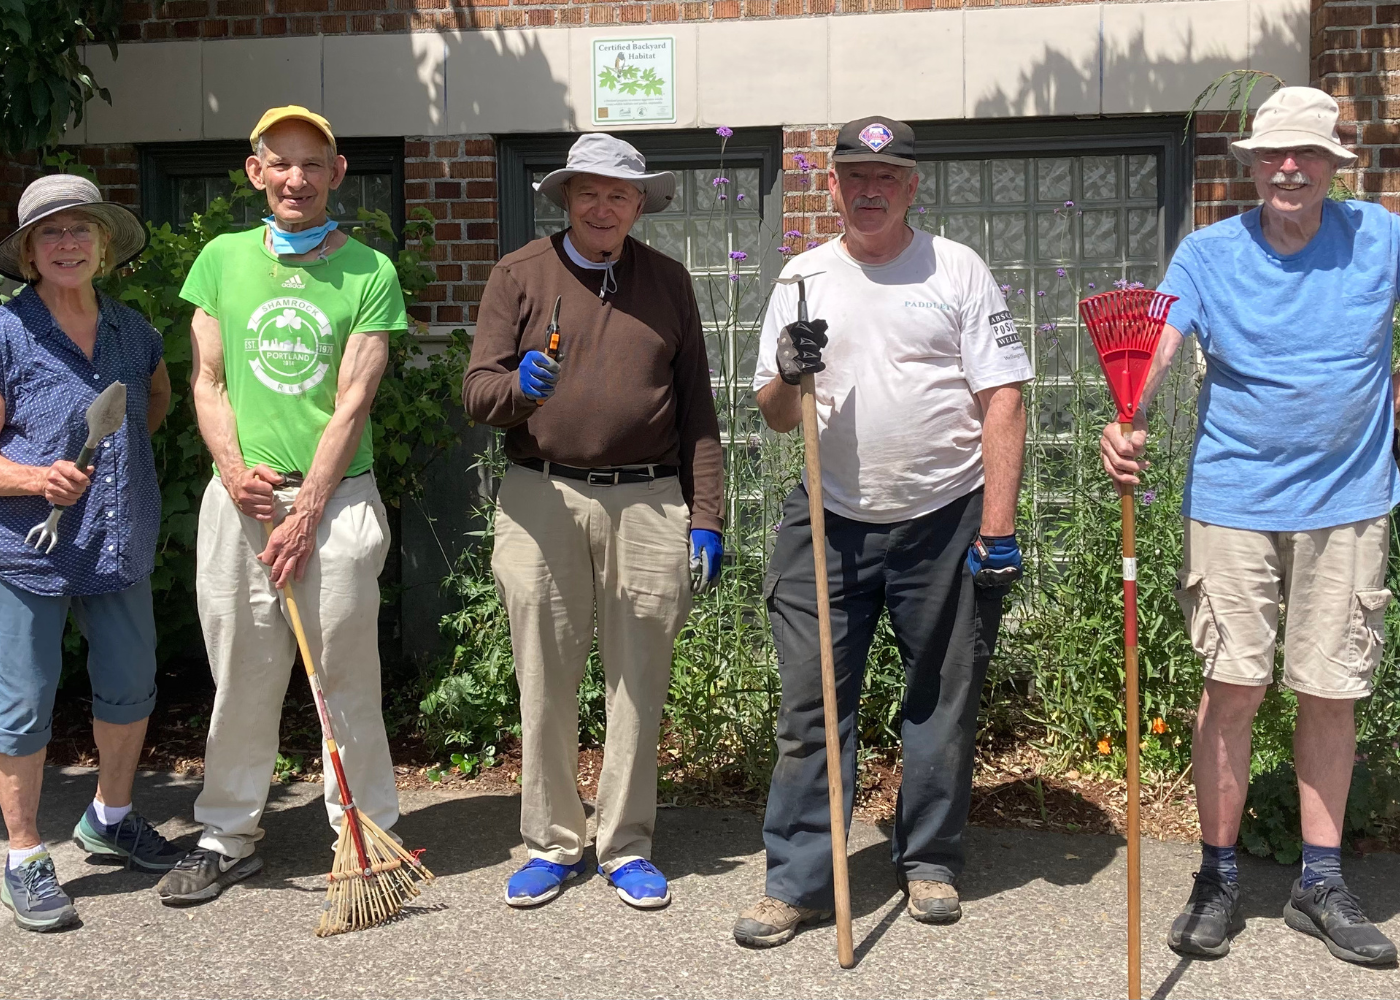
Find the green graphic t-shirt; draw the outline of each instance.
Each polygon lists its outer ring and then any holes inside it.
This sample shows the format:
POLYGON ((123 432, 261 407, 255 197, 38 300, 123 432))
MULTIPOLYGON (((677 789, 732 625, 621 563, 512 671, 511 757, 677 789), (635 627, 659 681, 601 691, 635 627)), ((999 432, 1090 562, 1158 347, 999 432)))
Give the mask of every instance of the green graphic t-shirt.
MULTIPOLYGON (((210 242, 195 261, 179 294, 220 322, 228 396, 235 416, 240 448, 248 467, 262 463, 279 472, 309 472, 320 439, 334 412, 339 366, 348 338, 355 333, 398 330, 407 326, 406 310, 395 268, 386 256, 353 239, 325 259, 302 263, 284 263, 265 247, 263 226, 245 232, 221 235, 210 242)), ((372 428, 367 420, 363 435, 345 475, 353 477, 372 467, 372 428)))

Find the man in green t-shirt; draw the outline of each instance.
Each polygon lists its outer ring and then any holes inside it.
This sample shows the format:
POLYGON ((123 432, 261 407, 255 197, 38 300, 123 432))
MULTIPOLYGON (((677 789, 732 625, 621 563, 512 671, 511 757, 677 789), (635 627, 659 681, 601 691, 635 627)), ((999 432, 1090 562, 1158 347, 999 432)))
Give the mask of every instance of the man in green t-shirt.
MULTIPOLYGON (((347 172, 326 119, 296 106, 267 111, 254 131, 246 169, 253 186, 266 192, 271 214, 261 228, 215 238, 196 259, 180 295, 197 307, 192 324, 194 402, 201 432, 217 466, 200 509, 197 560, 198 608, 217 689, 206 750, 204 783, 194 814, 204 829, 197 847, 156 886, 164 903, 204 902, 262 867, 254 851, 279 745, 279 716, 297 650, 280 589, 295 579, 300 612, 340 739, 343 764, 360 810, 385 830, 398 820, 397 794, 382 715, 377 632, 379 577, 389 545, 389 530, 373 476, 370 408, 387 360, 389 333, 408 324, 396 269, 385 256, 339 232, 327 218, 326 203, 347 172)), ((335 775, 325 773, 325 798, 332 828, 338 831, 341 813, 335 775)))

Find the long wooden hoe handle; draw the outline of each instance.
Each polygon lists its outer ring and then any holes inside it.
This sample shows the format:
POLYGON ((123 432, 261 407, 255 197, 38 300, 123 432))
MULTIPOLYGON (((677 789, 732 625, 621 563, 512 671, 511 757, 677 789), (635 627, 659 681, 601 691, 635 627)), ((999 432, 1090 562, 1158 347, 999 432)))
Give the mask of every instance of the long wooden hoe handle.
MULTIPOLYGON (((1127 824, 1128 1000, 1141 1000, 1141 898, 1139 736, 1139 684, 1137 630, 1137 571, 1135 553, 1135 500, 1133 488, 1129 486, 1121 490, 1123 577, 1125 625, 1125 681, 1127 792, 1126 814, 1127 824)), ((1132 422, 1121 423, 1124 435, 1133 434, 1132 422)))
POLYGON ((818 613, 828 792, 830 812, 838 960, 841 967, 848 969, 855 965, 851 920, 840 740, 828 584, 821 471, 813 374, 800 377, 801 408, 818 613))

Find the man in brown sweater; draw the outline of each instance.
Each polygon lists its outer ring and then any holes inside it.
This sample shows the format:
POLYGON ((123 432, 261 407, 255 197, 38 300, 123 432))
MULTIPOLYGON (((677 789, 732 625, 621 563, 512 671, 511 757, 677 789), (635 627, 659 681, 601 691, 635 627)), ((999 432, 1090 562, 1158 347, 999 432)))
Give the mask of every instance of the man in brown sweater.
POLYGON ((573 145, 566 167, 547 176, 537 188, 568 212, 569 230, 510 253, 496 265, 486 287, 462 394, 474 420, 504 428, 509 468, 499 490, 492 566, 509 615, 522 715, 522 833, 530 860, 508 880, 506 902, 529 907, 555 898, 564 882, 584 871, 585 813, 577 791, 578 691, 593 638, 595 620, 607 687, 607 747, 598 787, 596 851, 599 869, 626 903, 642 909, 664 906, 671 900, 666 878, 650 862, 656 808, 657 747, 674 641, 690 608, 691 594, 711 584, 721 568, 723 467, 701 323, 690 277, 684 266, 627 235, 641 213, 663 210, 675 193, 675 177, 670 172, 646 173, 644 158, 630 145, 606 134, 588 134, 573 145))

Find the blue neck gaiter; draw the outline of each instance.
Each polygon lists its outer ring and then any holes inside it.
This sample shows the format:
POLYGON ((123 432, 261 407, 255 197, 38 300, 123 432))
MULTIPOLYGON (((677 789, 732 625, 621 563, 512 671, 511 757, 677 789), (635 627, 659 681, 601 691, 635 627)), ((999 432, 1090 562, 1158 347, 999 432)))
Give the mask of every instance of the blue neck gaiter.
POLYGON ((321 226, 295 232, 285 232, 278 227, 274 216, 268 216, 263 220, 268 226, 274 252, 280 255, 299 255, 307 253, 320 244, 332 230, 338 228, 338 222, 330 220, 321 226))

